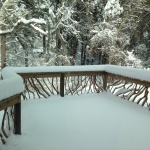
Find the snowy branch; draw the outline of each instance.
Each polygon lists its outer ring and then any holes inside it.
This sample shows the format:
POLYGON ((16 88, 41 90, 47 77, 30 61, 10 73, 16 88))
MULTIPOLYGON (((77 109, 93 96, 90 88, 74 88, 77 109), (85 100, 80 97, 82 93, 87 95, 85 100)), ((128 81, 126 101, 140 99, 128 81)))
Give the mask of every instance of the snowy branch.
POLYGON ((48 34, 47 33, 38 27, 33 25, 32 23, 31 26, 31 27, 37 31, 43 34, 44 35, 48 34))
POLYGON ((21 19, 16 22, 18 23, 15 23, 11 29, 1 30, 0 31, 0 35, 4 35, 9 34, 16 30, 18 27, 26 25, 27 27, 27 25, 31 25, 31 27, 35 29, 37 31, 43 34, 46 34, 46 32, 39 28, 34 25, 33 24, 33 23, 40 24, 47 24, 45 23, 47 22, 42 19, 38 19, 32 18, 34 19, 27 20, 23 18, 21 18, 21 19))

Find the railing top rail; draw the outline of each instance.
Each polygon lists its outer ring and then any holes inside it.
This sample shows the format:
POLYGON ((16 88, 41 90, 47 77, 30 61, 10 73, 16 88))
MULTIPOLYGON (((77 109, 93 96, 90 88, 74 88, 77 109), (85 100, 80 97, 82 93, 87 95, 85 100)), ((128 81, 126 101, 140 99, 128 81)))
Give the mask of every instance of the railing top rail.
POLYGON ((140 69, 136 68, 132 68, 124 66, 107 65, 106 65, 105 70, 107 73, 113 74, 129 78, 134 79, 136 79, 142 81, 150 82, 150 71, 148 70, 140 69))
MULTIPOLYGON (((136 79, 141 81, 150 82, 150 71, 142 69, 132 68, 131 68, 124 66, 106 65, 90 65, 86 66, 57 66, 39 67, 11 67, 15 72, 23 76, 28 75, 37 75, 50 74, 54 76, 57 76, 57 74, 64 73, 64 74, 89 73, 95 72, 108 73, 121 76, 132 79, 136 79)), ((58 76, 60 76, 59 74, 58 76)))
POLYGON ((9 67, 12 68, 16 73, 20 74, 35 73, 35 74, 38 73, 36 74, 41 73, 67 73, 71 72, 69 73, 74 72, 92 72, 101 71, 105 71, 105 65, 86 65, 82 66, 52 66, 36 67, 9 67))
POLYGON ((60 77, 62 73, 63 74, 64 74, 65 77, 70 76, 83 76, 98 75, 103 75, 107 73, 104 71, 77 71, 79 72, 75 71, 76 72, 71 71, 69 72, 44 72, 40 73, 42 72, 30 73, 17 73, 24 78, 37 78, 52 77, 60 77))

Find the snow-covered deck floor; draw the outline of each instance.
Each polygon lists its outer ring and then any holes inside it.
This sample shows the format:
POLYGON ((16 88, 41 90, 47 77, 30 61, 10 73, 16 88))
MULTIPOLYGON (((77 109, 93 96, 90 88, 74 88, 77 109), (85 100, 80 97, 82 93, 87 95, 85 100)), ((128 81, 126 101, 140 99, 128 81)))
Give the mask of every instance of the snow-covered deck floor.
POLYGON ((77 96, 65 96, 65 99, 58 96, 53 96, 48 99, 38 100, 22 101, 22 135, 20 136, 12 135, 8 138, 6 146, 0 143, 0 150, 149 150, 150 126, 150 112, 147 108, 143 108, 131 102, 124 100, 115 97, 109 93, 103 92, 105 93, 97 94, 96 93, 77 96))

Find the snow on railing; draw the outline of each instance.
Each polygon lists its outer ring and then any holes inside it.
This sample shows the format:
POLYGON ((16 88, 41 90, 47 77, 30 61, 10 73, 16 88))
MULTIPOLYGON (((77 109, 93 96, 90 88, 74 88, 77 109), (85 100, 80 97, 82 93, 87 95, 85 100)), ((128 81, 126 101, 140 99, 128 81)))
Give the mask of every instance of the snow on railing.
POLYGON ((2 76, 3 80, 0 81, 0 92, 3 94, 0 94, 0 101, 7 98, 23 92, 24 90, 24 85, 22 77, 21 77, 17 74, 11 69, 9 67, 5 67, 7 68, 2 69, 2 76))
MULTIPOLYGON (((9 102, 16 100, 16 95, 18 96, 16 101, 20 100, 20 93, 22 93, 22 98, 25 99, 47 97, 51 95, 61 95, 62 97, 65 95, 79 95, 85 93, 109 91, 113 94, 120 97, 136 103, 141 105, 145 107, 149 107, 149 102, 148 98, 150 83, 150 71, 125 67, 108 65, 94 65, 90 66, 62 66, 40 67, 7 67, 2 70, 2 75, 3 79, 0 83, 0 90, 2 94, 0 96, 0 104, 4 100, 9 99, 9 102), (11 97, 11 99, 8 98, 11 97)), ((20 107, 17 103, 14 110, 16 114, 18 112, 17 116, 21 117, 20 114, 20 107)), ((20 129, 15 133, 21 133, 21 123, 16 123, 16 128, 20 129)), ((3 118, 5 121, 8 112, 9 111, 5 110, 5 114, 3 118)), ((3 140, 1 132, 0 136, 3 140)), ((5 135, 5 132, 2 133, 5 135)))
POLYGON ((105 72, 112 74, 119 75, 125 77, 131 78, 132 79, 136 79, 142 81, 150 82, 150 71, 142 69, 132 68, 124 66, 107 65, 106 65, 104 71, 105 69, 105 72))
POLYGON ((59 73, 80 72, 87 72, 92 71, 90 72, 97 71, 104 71, 108 73, 114 74, 126 77, 133 79, 137 79, 142 81, 146 81, 150 82, 150 70, 146 70, 142 69, 132 68, 124 66, 106 65, 90 65, 86 66, 60 66, 42 67, 9 67, 12 68, 16 73, 21 74, 25 74, 48 73, 52 73, 56 72, 59 73))
POLYGON ((62 66, 40 67, 20 67, 10 68, 23 77, 25 86, 25 91, 23 95, 24 99, 46 97, 56 94, 65 95, 72 95, 84 93, 97 92, 101 92, 108 89, 112 93, 123 98, 124 98, 142 105, 142 106, 147 105, 148 107, 148 88, 150 85, 150 71, 142 69, 138 69, 126 67, 109 65, 94 65, 90 66, 62 66), (144 94, 144 96, 140 95, 144 94))
POLYGON ((2 74, 3 80, 0 81, 0 91, 4 94, 0 94, 0 100, 4 99, 19 93, 23 92, 24 88, 24 84, 22 78, 18 75, 20 75, 24 78, 38 76, 49 76, 53 75, 53 77, 60 77, 61 74, 65 74, 65 76, 69 76, 69 75, 73 76, 73 74, 80 74, 83 76, 82 74, 89 74, 89 75, 94 73, 96 74, 100 73, 100 72, 104 74, 104 72, 108 74, 108 73, 114 75, 119 75, 119 77, 123 77, 135 80, 138 82, 138 81, 142 84, 148 84, 149 86, 150 78, 150 71, 145 70, 119 66, 107 65, 93 65, 91 66, 61 66, 41 67, 7 67, 2 70, 2 74))

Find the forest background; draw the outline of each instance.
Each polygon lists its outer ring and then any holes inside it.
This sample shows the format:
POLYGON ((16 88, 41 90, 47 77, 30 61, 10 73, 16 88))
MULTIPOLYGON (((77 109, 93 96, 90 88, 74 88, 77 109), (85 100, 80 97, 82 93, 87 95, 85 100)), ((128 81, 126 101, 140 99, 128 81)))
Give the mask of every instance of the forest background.
POLYGON ((127 66, 150 68, 150 0, 73 0, 0 0, 0 21, 1 51, 1 67, 8 66, 35 66, 68 65, 82 65, 105 64, 110 64, 127 66))

